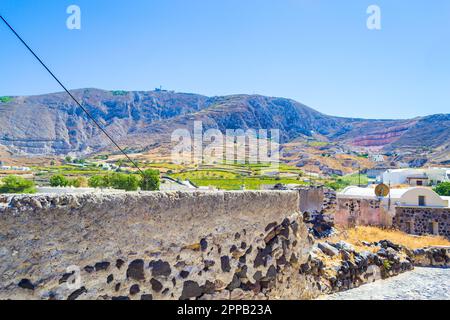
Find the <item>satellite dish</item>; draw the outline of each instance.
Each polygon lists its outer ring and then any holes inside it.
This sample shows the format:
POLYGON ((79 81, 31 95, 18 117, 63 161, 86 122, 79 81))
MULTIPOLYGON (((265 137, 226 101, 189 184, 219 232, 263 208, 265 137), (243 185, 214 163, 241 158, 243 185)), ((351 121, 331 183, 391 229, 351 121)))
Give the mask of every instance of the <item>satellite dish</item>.
POLYGON ((388 186, 382 183, 376 186, 375 191, 376 196, 381 197, 385 197, 389 194, 390 190, 388 186))

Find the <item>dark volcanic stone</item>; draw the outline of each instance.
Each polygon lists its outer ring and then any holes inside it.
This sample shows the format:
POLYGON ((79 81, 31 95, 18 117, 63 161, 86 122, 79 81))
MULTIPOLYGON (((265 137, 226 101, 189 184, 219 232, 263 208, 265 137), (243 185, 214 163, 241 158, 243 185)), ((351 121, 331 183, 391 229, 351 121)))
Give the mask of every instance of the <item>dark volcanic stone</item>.
POLYGON ((262 272, 260 271, 258 271, 253 275, 253 279, 257 281, 260 281, 263 277, 262 272))
POLYGON ((116 297, 115 297, 110 298, 114 301, 126 301, 131 299, 127 296, 118 296, 116 297))
POLYGON ((226 289, 230 291, 234 290, 235 289, 240 287, 241 283, 241 281, 239 277, 235 274, 234 276, 233 274, 233 278, 232 280, 228 285, 226 289))
POLYGON ((87 273, 91 273, 95 270, 94 267, 90 266, 85 266, 84 269, 87 273))
POLYGON ((228 256, 222 256, 221 259, 221 268, 223 272, 229 272, 231 271, 230 260, 228 256))
POLYGON ((153 278, 150 281, 152 288, 155 292, 160 292, 162 290, 163 286, 159 281, 153 278))
POLYGON ((111 273, 107 278, 107 282, 108 284, 111 283, 114 279, 114 277, 111 273))
POLYGON ((273 266, 270 266, 268 270, 265 278, 267 279, 265 280, 271 281, 269 280, 274 280, 276 278, 277 272, 276 268, 272 265, 273 266))
POLYGON ((86 288, 84 286, 79 289, 71 293, 67 299, 68 300, 75 300, 82 294, 87 292, 86 288))
POLYGON ((205 285, 204 284, 201 288, 203 293, 206 294, 213 294, 215 291, 215 284, 212 282, 208 280, 206 280, 205 285))
POLYGON ((161 276, 169 276, 171 273, 171 268, 169 263, 161 260, 156 260, 158 261, 154 261, 150 262, 149 267, 152 268, 152 276, 156 277, 161 276))
POLYGON ((125 260, 119 259, 116 261, 116 267, 119 269, 122 267, 125 262, 123 261, 125 260))
POLYGON ((115 290, 116 292, 120 290, 121 284, 122 283, 117 283, 115 286, 115 290))
POLYGON ((203 270, 206 271, 208 271, 210 267, 211 267, 215 265, 215 261, 211 260, 205 260, 204 262, 204 266, 205 266, 203 270))
POLYGON ((127 278, 132 278, 132 279, 140 281, 141 280, 145 280, 144 267, 144 261, 140 259, 139 259, 132 261, 129 265, 126 274, 127 278))
POLYGON ((207 240, 203 238, 203 239, 200 240, 200 242, 201 250, 204 251, 207 249, 208 245, 208 244, 207 240))
POLYGON ((135 284, 131 286, 129 291, 131 295, 134 295, 140 292, 140 288, 139 285, 135 284))
POLYGON ((199 297, 202 293, 202 289, 200 287, 197 282, 188 280, 184 282, 183 287, 182 294, 180 298, 181 300, 185 300, 191 298, 199 297))
POLYGON ((277 226, 277 223, 275 222, 268 224, 265 229, 266 232, 272 229, 276 226, 277 226))
POLYGON ((70 273, 65 273, 61 278, 59 281, 59 284, 66 283, 69 278, 73 275, 74 275, 75 271, 74 271, 70 273))
POLYGON ((184 279, 188 277, 189 276, 189 272, 184 270, 180 272, 180 277, 184 279))
POLYGON ((19 287, 24 289, 33 290, 35 289, 35 285, 28 279, 22 279, 18 284, 19 287))
POLYGON ((284 255, 283 255, 278 259, 276 261, 278 266, 279 265, 286 265, 287 263, 287 261, 284 255))
POLYGON ((96 271, 106 270, 109 267, 110 263, 108 262, 98 262, 100 263, 96 263, 95 266, 94 265, 96 271))
POLYGON ((141 300, 153 300, 153 296, 150 294, 145 294, 141 295, 141 300))

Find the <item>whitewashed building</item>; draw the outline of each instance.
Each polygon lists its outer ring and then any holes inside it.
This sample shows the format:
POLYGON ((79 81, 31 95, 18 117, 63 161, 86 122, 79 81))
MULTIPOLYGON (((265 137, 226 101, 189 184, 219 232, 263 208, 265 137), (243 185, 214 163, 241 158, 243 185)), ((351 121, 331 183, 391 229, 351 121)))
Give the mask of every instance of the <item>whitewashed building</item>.
POLYGON ((434 185, 438 184, 442 182, 450 181, 450 168, 437 168, 415 169, 409 168, 407 169, 389 169, 385 171, 382 175, 382 182, 389 185, 406 184, 413 186, 421 186, 434 185))

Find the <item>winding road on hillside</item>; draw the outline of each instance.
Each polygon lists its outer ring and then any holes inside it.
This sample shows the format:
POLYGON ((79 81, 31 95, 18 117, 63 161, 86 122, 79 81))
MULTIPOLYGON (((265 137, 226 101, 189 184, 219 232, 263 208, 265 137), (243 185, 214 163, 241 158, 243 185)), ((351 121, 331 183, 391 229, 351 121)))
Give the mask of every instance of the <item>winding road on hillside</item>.
POLYGON ((334 294, 320 298, 327 300, 436 300, 441 299, 450 300, 450 269, 432 268, 425 268, 415 267, 413 271, 407 272, 395 277, 384 280, 380 280, 373 283, 367 284, 351 290, 334 294))

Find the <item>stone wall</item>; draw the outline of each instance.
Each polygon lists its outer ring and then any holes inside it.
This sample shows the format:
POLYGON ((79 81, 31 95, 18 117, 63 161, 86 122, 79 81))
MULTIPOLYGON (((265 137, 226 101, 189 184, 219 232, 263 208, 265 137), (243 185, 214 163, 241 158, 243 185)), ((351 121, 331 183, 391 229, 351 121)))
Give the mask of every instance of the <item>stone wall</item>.
POLYGON ((340 226, 351 227, 358 225, 389 226, 392 226, 392 216, 389 212, 383 205, 381 201, 377 199, 373 200, 338 197, 336 211, 334 219, 335 224, 340 226))
POLYGON ((276 191, 256 192, 166 192, 48 195, 0 197, 0 299, 244 299, 307 298, 313 295, 308 282, 299 272, 300 265, 306 262, 313 240, 309 235, 298 210, 299 198, 297 191, 276 191))
POLYGON ((450 239, 450 208, 441 208, 419 207, 410 207, 398 206, 396 209, 396 214, 393 220, 393 225, 397 228, 408 233, 417 235, 430 234, 440 235, 450 239))
POLYGON ((317 212, 321 212, 323 208, 324 198, 324 191, 322 187, 310 187, 308 188, 303 188, 299 189, 299 207, 301 212, 310 212, 308 213, 317 212))

